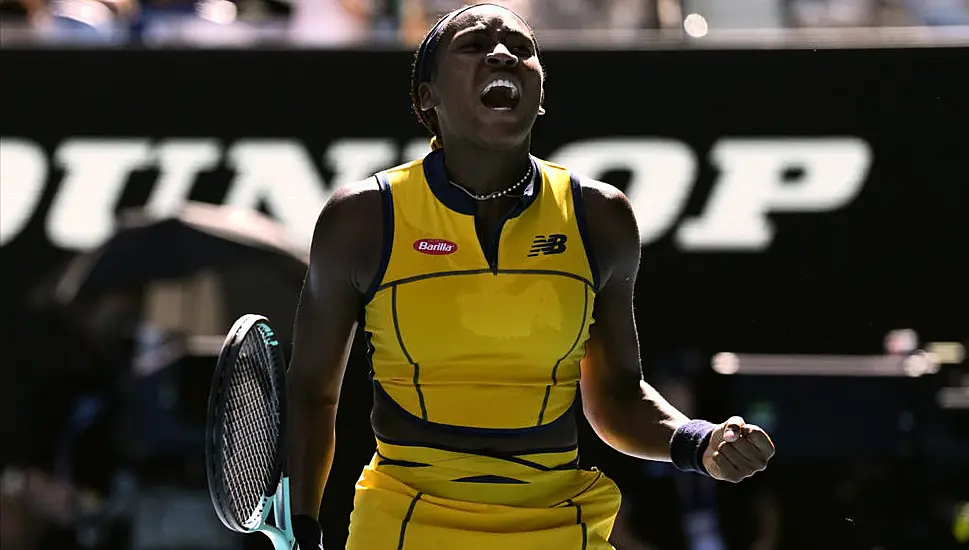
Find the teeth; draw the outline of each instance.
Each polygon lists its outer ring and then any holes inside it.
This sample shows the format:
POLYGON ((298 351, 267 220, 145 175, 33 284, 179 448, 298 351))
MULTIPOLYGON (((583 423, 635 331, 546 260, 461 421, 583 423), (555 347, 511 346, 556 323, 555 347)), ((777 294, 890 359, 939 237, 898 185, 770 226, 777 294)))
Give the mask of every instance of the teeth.
POLYGON ((513 82, 507 79, 497 79, 488 83, 482 92, 482 96, 497 87, 501 87, 510 88, 512 97, 518 97, 519 93, 518 86, 513 82))

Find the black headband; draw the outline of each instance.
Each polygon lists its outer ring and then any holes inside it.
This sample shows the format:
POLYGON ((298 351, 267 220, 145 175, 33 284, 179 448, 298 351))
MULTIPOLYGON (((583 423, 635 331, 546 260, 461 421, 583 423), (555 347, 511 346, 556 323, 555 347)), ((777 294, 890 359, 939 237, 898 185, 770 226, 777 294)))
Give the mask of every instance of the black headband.
POLYGON ((507 7, 492 3, 480 3, 456 9, 443 16, 427 34, 419 47, 415 62, 416 64, 416 76, 415 87, 422 83, 429 82, 431 79, 433 68, 433 60, 442 35, 448 24, 456 17, 467 10, 481 6, 488 5, 498 6, 509 11, 507 7))

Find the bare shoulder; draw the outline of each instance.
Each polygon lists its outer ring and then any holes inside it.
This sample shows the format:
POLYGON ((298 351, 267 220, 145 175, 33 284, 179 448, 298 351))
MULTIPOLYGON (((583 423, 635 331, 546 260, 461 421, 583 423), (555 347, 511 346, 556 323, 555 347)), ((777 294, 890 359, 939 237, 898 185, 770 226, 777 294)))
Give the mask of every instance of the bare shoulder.
POLYGON ((338 235, 344 240, 362 238, 371 233, 374 225, 379 225, 382 209, 381 192, 374 177, 345 185, 337 189, 324 205, 317 220, 314 236, 314 245, 338 235))
POLYGON ((335 190, 324 206, 320 216, 321 220, 329 217, 355 219, 358 214, 365 213, 369 210, 379 211, 381 207, 381 192, 374 176, 366 179, 344 185, 335 190))
POLYGON ((579 179, 585 197, 595 197, 601 200, 627 200, 622 192, 616 187, 608 183, 596 180, 587 177, 583 177, 579 179))
POLYGON ((311 263, 318 268, 348 273, 355 287, 362 290, 367 288, 379 265, 383 236, 383 196, 375 177, 345 185, 336 190, 323 207, 316 223, 310 254, 311 263))
POLYGON ((625 194, 613 185, 588 178, 580 178, 583 203, 585 207, 585 215, 594 256, 599 267, 602 284, 606 285, 613 275, 621 272, 625 277, 632 268, 634 272, 638 266, 640 249, 639 232, 633 208, 625 194))

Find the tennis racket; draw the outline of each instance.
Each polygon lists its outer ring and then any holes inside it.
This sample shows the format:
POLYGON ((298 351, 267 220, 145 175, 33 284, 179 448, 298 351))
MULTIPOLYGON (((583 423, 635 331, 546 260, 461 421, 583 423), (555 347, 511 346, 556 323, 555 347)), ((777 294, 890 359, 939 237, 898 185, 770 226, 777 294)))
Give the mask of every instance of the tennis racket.
POLYGON ((249 314, 239 318, 232 327, 223 344, 212 381, 207 412, 205 457, 209 491, 217 516, 228 529, 242 533, 261 532, 270 539, 275 550, 292 550, 295 544, 290 518, 289 481, 286 471, 285 436, 286 417, 285 368, 283 354, 269 321, 264 316, 249 314), (269 517, 272 512, 274 522, 270 524, 269 517))

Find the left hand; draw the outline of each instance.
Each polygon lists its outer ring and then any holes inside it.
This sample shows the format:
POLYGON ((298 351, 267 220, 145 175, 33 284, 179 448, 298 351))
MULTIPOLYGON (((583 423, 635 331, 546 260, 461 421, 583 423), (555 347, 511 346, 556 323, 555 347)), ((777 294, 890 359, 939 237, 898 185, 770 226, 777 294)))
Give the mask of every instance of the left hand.
POLYGON ((768 462, 775 452, 774 444, 763 429, 755 425, 747 425, 740 416, 734 416, 722 424, 712 433, 709 443, 702 456, 702 461, 709 474, 715 479, 736 483, 766 468, 768 462))

